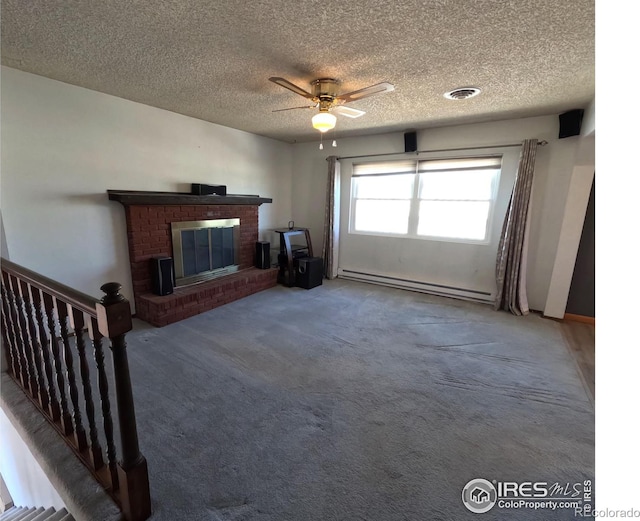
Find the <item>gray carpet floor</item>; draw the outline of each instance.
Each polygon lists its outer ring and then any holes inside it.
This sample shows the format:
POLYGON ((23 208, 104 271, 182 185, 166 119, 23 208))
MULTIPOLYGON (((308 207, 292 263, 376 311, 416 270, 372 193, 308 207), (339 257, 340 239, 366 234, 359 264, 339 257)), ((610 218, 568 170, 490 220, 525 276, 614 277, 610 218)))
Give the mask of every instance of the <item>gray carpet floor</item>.
POLYGON ((594 411, 557 323, 534 314, 522 318, 494 311, 489 306, 337 279, 311 290, 277 287, 161 329, 138 321, 127 339, 141 449, 148 461, 154 521, 374 521, 495 519, 540 520, 574 519, 573 511, 493 510, 481 515, 467 511, 460 500, 463 486, 472 478, 568 484, 594 478, 594 411))

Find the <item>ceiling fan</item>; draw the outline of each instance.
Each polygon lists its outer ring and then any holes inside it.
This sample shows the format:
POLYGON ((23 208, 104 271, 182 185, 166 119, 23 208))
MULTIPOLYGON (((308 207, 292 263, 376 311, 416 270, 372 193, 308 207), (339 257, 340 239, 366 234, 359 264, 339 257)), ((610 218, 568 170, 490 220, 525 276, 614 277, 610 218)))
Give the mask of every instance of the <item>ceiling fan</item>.
POLYGON ((395 86, 387 82, 380 83, 347 93, 338 94, 338 80, 329 78, 317 79, 311 82, 313 92, 309 92, 281 77, 270 77, 269 80, 309 100, 314 104, 275 110, 273 112, 298 109, 318 108, 319 112, 312 119, 313 127, 323 133, 335 127, 336 118, 331 112, 353 118, 358 118, 366 113, 361 110, 343 106, 346 104, 374 95, 393 91, 395 86))

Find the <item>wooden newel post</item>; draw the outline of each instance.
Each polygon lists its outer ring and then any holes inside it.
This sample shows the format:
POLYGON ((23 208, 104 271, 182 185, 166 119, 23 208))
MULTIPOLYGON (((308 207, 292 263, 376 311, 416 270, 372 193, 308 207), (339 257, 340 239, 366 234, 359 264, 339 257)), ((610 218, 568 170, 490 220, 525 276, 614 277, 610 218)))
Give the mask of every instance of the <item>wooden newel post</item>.
POLYGON ((113 359, 115 386, 122 450, 122 457, 118 464, 119 489, 122 511, 128 521, 143 521, 151 515, 151 507, 147 465, 146 460, 139 450, 136 420, 126 347, 125 335, 132 329, 131 309, 129 302, 119 292, 122 286, 118 283, 110 282, 101 286, 101 290, 106 294, 96 306, 98 327, 101 334, 110 339, 113 359))

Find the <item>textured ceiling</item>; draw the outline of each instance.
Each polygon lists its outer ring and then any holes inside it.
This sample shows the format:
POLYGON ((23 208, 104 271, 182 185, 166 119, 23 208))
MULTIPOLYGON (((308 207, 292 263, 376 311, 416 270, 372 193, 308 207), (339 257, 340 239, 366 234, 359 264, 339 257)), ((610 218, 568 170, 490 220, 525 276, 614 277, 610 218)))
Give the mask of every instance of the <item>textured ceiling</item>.
POLYGON ((595 97, 595 0, 539 0, 531 3, 520 0, 401 0, 393 2, 373 0, 345 1, 256 0, 249 2, 198 0, 143 1, 139 0, 2 0, 2 61, 3 65, 227 126, 290 142, 317 139, 318 133, 311 128, 312 110, 271 111, 304 105, 307 100, 267 80, 278 75, 310 91, 313 78, 330 77, 341 80, 340 93, 385 81, 395 84, 395 91, 348 104, 367 113, 356 120, 338 115, 336 137, 559 113, 576 108, 584 108, 595 97), (462 86, 480 87, 483 93, 469 100, 453 101, 443 98, 443 92, 462 86))

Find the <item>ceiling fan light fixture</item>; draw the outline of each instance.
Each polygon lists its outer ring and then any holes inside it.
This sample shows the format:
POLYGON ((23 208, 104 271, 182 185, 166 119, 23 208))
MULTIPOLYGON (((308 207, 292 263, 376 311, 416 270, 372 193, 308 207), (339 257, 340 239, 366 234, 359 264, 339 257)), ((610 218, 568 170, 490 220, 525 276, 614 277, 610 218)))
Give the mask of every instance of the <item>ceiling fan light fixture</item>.
POLYGON ((312 117, 312 122, 313 128, 323 133, 327 132, 335 127, 337 118, 332 114, 328 112, 320 112, 312 117))

